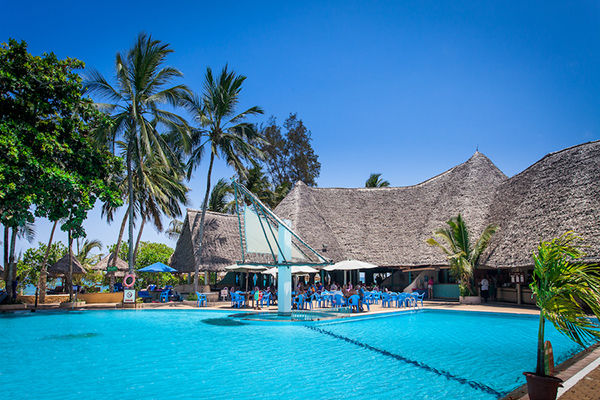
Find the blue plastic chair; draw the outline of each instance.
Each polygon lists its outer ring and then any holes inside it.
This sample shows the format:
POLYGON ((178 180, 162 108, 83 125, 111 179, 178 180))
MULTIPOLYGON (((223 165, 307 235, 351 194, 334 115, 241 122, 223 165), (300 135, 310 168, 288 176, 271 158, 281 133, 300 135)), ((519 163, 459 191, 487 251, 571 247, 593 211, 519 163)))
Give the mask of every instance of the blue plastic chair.
POLYGON ((207 306, 207 299, 206 295, 198 292, 196 292, 197 298, 197 306, 199 307, 203 306, 201 305, 207 306))
POLYGON ((232 307, 239 308, 243 307, 245 304, 245 297, 238 293, 232 293, 232 307))
POLYGON ((423 305, 423 299, 425 298, 426 294, 427 293, 420 293, 422 294, 417 294, 415 299, 418 303, 420 301, 422 307, 423 305))
POLYGON ((265 303, 267 307, 268 307, 271 301, 271 293, 265 293, 261 299, 260 301, 260 305, 261 307, 265 305, 265 303))
POLYGON ((391 307, 391 300, 392 302, 391 294, 389 293, 383 293, 381 296, 381 304, 383 308, 388 307, 388 308, 391 307))
POLYGON ((165 302, 169 302, 169 295, 170 291, 171 290, 167 289, 163 291, 162 291, 160 295, 159 301, 162 303, 165 302))
POLYGON ((298 310, 303 309, 304 309, 305 305, 305 299, 304 295, 298 295, 298 296, 294 298, 294 304, 298 310))
POLYGON ((339 294, 335 294, 332 301, 334 307, 341 307, 346 305, 346 300, 344 296, 339 294))
POLYGON ((381 292, 373 291, 375 292, 372 292, 373 303, 375 304, 379 304, 379 302, 381 299, 381 292))
POLYGON ((359 295, 351 295, 348 300, 351 312, 357 312, 357 314, 360 310, 360 299, 359 295))

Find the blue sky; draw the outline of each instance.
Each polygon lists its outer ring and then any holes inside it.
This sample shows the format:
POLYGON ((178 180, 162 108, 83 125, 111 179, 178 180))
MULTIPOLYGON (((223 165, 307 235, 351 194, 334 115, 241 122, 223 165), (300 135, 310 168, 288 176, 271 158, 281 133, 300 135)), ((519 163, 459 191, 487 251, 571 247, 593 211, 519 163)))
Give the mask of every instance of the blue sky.
MULTIPOLYGON (((380 172, 395 186, 411 185, 424 180, 468 159, 478 146, 506 175, 513 176, 549 152, 600 138, 600 3, 591 1, 569 2, 460 2, 352 2, 168 2, 3 2, 0 42, 10 37, 26 40, 33 55, 51 50, 61 57, 76 57, 108 77, 112 76, 115 52, 128 49, 141 30, 171 44, 175 52, 167 61, 185 74, 184 82, 199 92, 207 65, 219 70, 225 64, 247 77, 240 107, 260 105, 267 113, 259 122, 274 114, 281 122, 290 112, 297 112, 312 132, 315 148, 322 166, 318 186, 361 187, 371 172, 380 172)), ((94 210, 85 225, 89 236, 109 244, 115 242, 119 224, 107 225, 94 210)), ((191 181, 190 207, 200 208, 207 165, 201 166, 191 181)), ((40 220, 36 225, 39 241, 48 241, 49 224, 40 220)), ((143 239, 175 244, 152 229, 146 229, 143 239)), ((213 177, 231 177, 232 171, 219 162, 213 177)))

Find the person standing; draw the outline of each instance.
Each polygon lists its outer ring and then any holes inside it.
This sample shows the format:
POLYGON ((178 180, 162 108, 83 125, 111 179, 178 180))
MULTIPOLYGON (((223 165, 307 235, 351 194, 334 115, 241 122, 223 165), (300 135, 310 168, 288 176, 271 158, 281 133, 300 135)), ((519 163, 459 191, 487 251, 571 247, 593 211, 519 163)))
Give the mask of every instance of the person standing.
POLYGON ((486 276, 481 280, 480 284, 481 288, 481 295, 486 303, 489 295, 489 282, 487 278, 487 276, 486 276))
POLYGON ((434 281, 432 275, 429 279, 427 286, 428 292, 427 300, 432 300, 433 298, 433 289, 434 281))

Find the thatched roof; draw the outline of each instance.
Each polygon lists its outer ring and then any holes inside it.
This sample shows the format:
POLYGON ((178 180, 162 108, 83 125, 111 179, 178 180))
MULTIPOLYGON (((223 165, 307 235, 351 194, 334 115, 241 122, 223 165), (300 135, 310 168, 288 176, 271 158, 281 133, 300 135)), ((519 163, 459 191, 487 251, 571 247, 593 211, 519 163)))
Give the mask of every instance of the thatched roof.
POLYGON ((500 229, 494 237, 482 262, 492 267, 515 266, 532 266, 531 254, 541 240, 549 240, 571 230, 582 236, 588 246, 586 250, 591 261, 600 259, 600 140, 572 147, 549 154, 525 170, 506 181, 497 188, 495 198, 491 205, 487 221, 499 224, 500 229))
MULTIPOLYGON (((448 264, 439 250, 424 243, 435 229, 442 227, 448 219, 461 212, 473 234, 477 236, 488 223, 497 223, 500 227, 481 263, 493 267, 512 267, 530 264, 531 252, 540 240, 557 236, 570 229, 582 234, 590 246, 588 254, 600 259, 600 141, 584 144, 550 154, 521 173, 509 179, 484 155, 477 151, 468 161, 415 186, 384 188, 312 188, 299 181, 274 211, 279 217, 290 219, 294 229, 310 246, 334 262, 346 259, 356 259, 387 267, 443 265, 448 264)), ((200 211, 188 210, 184 227, 170 265, 182 272, 192 272, 197 261, 203 270, 219 270, 241 259, 237 216, 207 212, 205 244, 201 263, 197 254, 200 247, 197 239, 200 211)))
MULTIPOLYGON (((111 252, 97 263, 91 267, 91 269, 103 271, 107 271, 108 266, 112 266, 114 257, 114 253, 111 252)), ((124 277, 129 270, 128 263, 123 260, 119 257, 117 257, 115 265, 118 269, 113 273, 117 277, 124 277)))
MULTIPOLYGON (((53 276, 64 275, 68 275, 69 271, 69 255, 68 253, 54 264, 48 268, 48 274, 53 276)), ((71 255, 72 265, 72 271, 73 275, 78 274, 85 274, 86 271, 77 258, 71 255)))
POLYGON ((435 177, 414 186, 383 188, 310 188, 301 182, 297 183, 292 191, 275 209, 276 215, 293 220, 293 225, 308 242, 320 250, 326 245, 326 256, 338 261, 345 259, 356 259, 387 267, 402 266, 445 265, 445 260, 438 250, 425 243, 426 239, 450 217, 462 213, 472 229, 478 231, 483 228, 495 188, 506 180, 506 176, 483 154, 476 152, 469 160, 435 177))
MULTIPOLYGON (((225 271, 225 267, 238 261, 242 260, 237 216, 207 211, 205 218, 204 244, 201 255, 199 254, 200 246, 197 240, 201 216, 201 210, 188 209, 181 234, 177 242, 176 249, 170 260, 170 266, 181 272, 194 272, 198 262, 201 271, 225 271)), ((267 257, 262 257, 258 255, 252 255, 250 260, 255 262, 268 261, 267 257)))

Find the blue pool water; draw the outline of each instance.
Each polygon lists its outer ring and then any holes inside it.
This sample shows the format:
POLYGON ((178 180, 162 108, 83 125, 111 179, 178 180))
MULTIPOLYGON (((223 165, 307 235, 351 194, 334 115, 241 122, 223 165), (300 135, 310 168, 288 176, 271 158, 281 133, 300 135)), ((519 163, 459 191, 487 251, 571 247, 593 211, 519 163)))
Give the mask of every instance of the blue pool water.
MULTIPOLYGON (((202 322, 227 317, 228 312, 204 311, 123 310, 0 315, 0 331, 3 339, 0 384, 5 399, 160 399, 229 398, 340 399, 369 398, 428 399, 496 399, 524 383, 523 370, 534 370, 538 317, 447 311, 422 311, 400 315, 348 321, 341 320, 301 324, 255 324, 224 326, 202 322)), ((581 349, 548 325, 546 329, 547 337, 553 344, 556 364, 581 349)))

